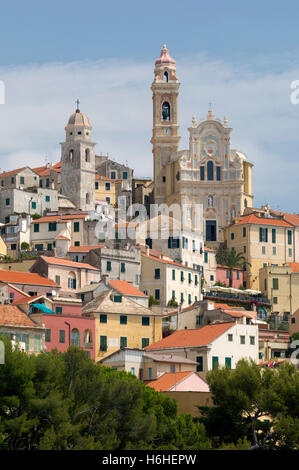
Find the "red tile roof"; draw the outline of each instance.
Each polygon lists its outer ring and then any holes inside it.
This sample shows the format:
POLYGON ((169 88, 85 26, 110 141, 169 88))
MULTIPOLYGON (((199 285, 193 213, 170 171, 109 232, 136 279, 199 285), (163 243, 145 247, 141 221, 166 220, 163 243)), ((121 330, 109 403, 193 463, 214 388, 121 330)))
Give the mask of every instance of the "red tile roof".
POLYGON ((273 210, 270 211, 276 214, 283 216, 284 220, 285 220, 291 224, 297 226, 299 226, 299 214, 291 214, 282 212, 278 212, 273 210))
MULTIPOLYGON (((231 269, 227 266, 218 264, 216 265, 216 269, 231 269)), ((234 269, 233 267, 233 271, 244 271, 242 270, 244 269, 235 267, 234 269)))
POLYGON ((170 260, 160 258, 155 256, 147 255, 146 253, 142 253, 142 256, 145 256, 156 261, 172 265, 183 268, 188 269, 192 271, 196 271, 197 272, 196 270, 192 268, 175 262, 170 260))
POLYGON ((98 271, 98 269, 88 264, 84 263, 75 262, 65 258, 59 258, 42 256, 40 258, 46 262, 46 263, 54 265, 66 266, 76 268, 81 268, 98 271))
POLYGON ((209 344, 233 326, 236 324, 233 322, 225 322, 205 326, 199 329, 190 330, 178 330, 169 336, 157 342, 150 345, 145 348, 147 350, 157 349, 172 348, 189 347, 204 346, 209 344))
POLYGON ((35 273, 28 273, 13 271, 0 270, 0 282, 6 283, 26 285, 37 285, 58 287, 58 285, 53 281, 47 278, 35 273))
MULTIPOLYGON (((39 296, 33 296, 25 297, 14 302, 13 303, 12 305, 23 305, 31 303, 31 302, 40 298, 44 298, 46 296, 42 295, 37 295, 39 296)), ((48 300, 51 302, 52 302, 49 298, 48 300)))
POLYGON ((0 325, 8 325, 24 327, 25 326, 34 328, 38 327, 29 317, 16 306, 0 304, 0 325))
POLYGON ((110 280, 109 283, 110 286, 115 289, 119 292, 124 295, 131 296, 147 297, 146 295, 134 286, 126 281, 122 280, 110 280))
MULTIPOLYGON (((292 227, 292 225, 287 222, 286 221, 281 219, 265 218, 259 217, 254 214, 250 214, 250 215, 245 216, 238 219, 235 219, 235 225, 249 224, 270 225, 281 226, 292 227)), ((231 228, 234 225, 230 225, 231 228)))
POLYGON ((15 175, 21 171, 27 168, 28 167, 24 167, 10 171, 1 173, 0 176, 0 178, 4 178, 6 177, 15 175))
POLYGON ((105 248, 105 245, 101 245, 89 246, 84 245, 80 246, 70 246, 69 250, 67 251, 70 253, 87 253, 92 250, 96 249, 105 248))
POLYGON ((33 224, 38 223, 39 223, 60 222, 58 221, 64 222, 75 219, 84 219, 88 216, 87 212, 82 214, 76 214, 60 215, 46 216, 32 221, 33 224))
POLYGON ((193 371, 183 371, 185 372, 170 373, 166 373, 162 375, 162 376, 155 380, 147 383, 146 385, 151 387, 155 389, 157 391, 167 391, 175 385, 176 385, 182 381, 190 375, 194 373, 193 371))

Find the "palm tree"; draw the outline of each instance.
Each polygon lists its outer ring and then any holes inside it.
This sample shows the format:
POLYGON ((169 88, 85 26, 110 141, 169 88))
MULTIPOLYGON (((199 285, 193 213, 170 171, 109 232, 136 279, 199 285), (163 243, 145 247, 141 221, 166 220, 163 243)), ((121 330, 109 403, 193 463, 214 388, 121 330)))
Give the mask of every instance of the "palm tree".
POLYGON ((237 268, 241 269, 246 265, 251 265, 246 260, 243 254, 241 253, 237 253, 233 250, 226 250, 224 254, 223 261, 225 265, 226 265, 229 271, 229 287, 232 287, 233 275, 233 270, 237 268))

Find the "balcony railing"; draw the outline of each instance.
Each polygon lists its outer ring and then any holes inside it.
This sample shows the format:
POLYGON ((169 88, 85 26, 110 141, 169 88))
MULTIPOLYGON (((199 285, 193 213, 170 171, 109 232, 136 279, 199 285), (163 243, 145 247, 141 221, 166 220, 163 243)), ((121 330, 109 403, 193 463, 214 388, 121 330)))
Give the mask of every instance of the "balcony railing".
POLYGON ((216 298, 220 300, 228 300, 242 302, 248 302, 271 305, 271 301, 267 298, 262 296, 252 296, 237 294, 228 293, 220 292, 216 292, 210 291, 212 292, 205 292, 203 295, 204 298, 216 298))

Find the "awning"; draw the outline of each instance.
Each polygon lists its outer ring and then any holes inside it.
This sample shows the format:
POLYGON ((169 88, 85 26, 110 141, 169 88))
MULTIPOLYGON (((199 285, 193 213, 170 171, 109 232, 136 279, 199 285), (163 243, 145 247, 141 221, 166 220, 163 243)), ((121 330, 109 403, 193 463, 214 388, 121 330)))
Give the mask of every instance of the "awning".
POLYGON ((45 304, 32 304, 33 306, 34 307, 38 309, 43 311, 45 313, 54 313, 52 314, 56 313, 52 310, 46 307, 45 304))

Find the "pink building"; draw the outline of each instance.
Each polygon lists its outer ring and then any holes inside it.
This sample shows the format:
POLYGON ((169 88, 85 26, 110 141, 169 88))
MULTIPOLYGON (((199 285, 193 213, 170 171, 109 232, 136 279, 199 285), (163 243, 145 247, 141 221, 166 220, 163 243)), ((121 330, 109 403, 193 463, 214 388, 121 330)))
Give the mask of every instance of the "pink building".
POLYGON ((91 359, 95 359, 94 347, 95 325, 95 319, 92 317, 86 317, 82 316, 82 304, 81 300, 68 298, 55 297, 51 299, 43 296, 29 298, 15 302, 17 306, 26 313, 39 325, 45 327, 45 349, 47 353, 56 347, 59 352, 65 352, 71 344, 83 348, 91 359))
POLYGON ((54 281, 61 287, 61 292, 68 295, 73 294, 79 289, 89 284, 99 282, 101 278, 99 269, 85 263, 75 262, 68 259, 51 257, 41 256, 34 264, 31 268, 31 273, 38 273, 43 276, 45 276, 54 281))
MULTIPOLYGON (((220 282, 229 286, 229 279, 230 275, 228 266, 217 265, 216 268, 216 282, 220 282)), ((232 287, 237 289, 241 286, 243 286, 243 271, 242 269, 234 268, 232 274, 232 287)))

